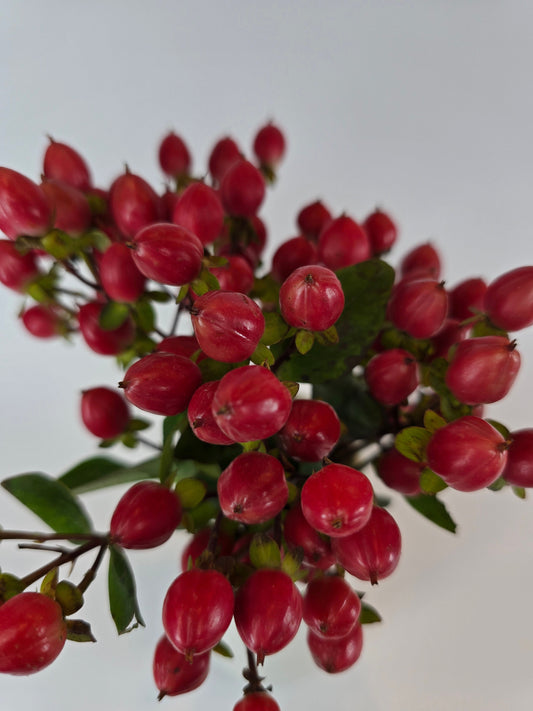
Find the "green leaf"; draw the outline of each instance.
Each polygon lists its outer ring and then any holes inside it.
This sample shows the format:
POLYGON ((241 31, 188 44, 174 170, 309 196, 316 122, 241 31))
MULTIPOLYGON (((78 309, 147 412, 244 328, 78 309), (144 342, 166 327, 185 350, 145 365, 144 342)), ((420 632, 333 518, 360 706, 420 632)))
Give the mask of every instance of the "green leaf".
POLYGON ((201 503, 206 494, 206 487, 204 483, 195 478, 187 477, 179 481, 176 486, 175 491, 181 503, 182 508, 187 509, 193 509, 201 503))
POLYGON ((456 398, 453 395, 445 383, 445 378, 448 367, 448 361, 443 358, 435 358, 432 362, 429 368, 425 369, 423 380, 427 384, 440 396, 440 409, 443 416, 448 422, 471 413, 471 407, 462 403, 456 398))
POLYGON ((437 474, 427 467, 426 467, 421 471, 420 482, 420 487, 426 494, 434 494, 448 487, 447 485, 437 474))
POLYGON ((470 337, 481 337, 490 335, 494 335, 506 337, 509 335, 505 330, 501 329, 490 322, 489 318, 485 318, 475 323, 472 329, 470 337))
POLYGON ((154 330, 155 324, 155 313, 154 309, 149 301, 143 301, 145 300, 137 302, 134 312, 135 320, 141 329, 147 333, 149 333, 154 330))
POLYGON ((259 342, 255 350, 250 357, 253 363, 257 365, 261 365, 266 362, 270 367, 274 364, 275 358, 271 350, 263 343, 259 342))
POLYGON ((136 596, 136 588, 133 573, 129 563, 122 549, 117 546, 111 546, 108 579, 108 587, 110 612, 119 634, 129 632, 140 625, 146 626, 140 613, 136 596), (129 626, 134 618, 136 623, 129 626))
POLYGON ((446 420, 441 416, 429 408, 424 414, 423 423, 425 428, 432 433, 439 429, 443 427, 447 424, 446 420))
POLYGON ((219 282, 216 276, 208 269, 204 268, 201 273, 200 277, 207 285, 210 291, 215 290, 219 290, 220 286, 219 282))
POLYGON ((128 304, 110 301, 104 305, 100 313, 99 322, 100 327, 105 330, 113 330, 119 328, 127 319, 129 312, 128 304))
POLYGON ((493 427, 508 441, 511 437, 511 433, 509 429, 503 424, 493 419, 487 419, 486 421, 493 427))
POLYGON ((205 280, 198 278, 191 282, 191 287, 195 294, 199 296, 203 295, 209 292, 209 287, 205 280))
POLYGON ((272 345, 280 341, 285 338, 289 330, 289 326, 277 311, 273 311, 264 313, 265 323, 265 328, 260 341, 266 345, 272 345))
POLYGON ((78 642, 96 642, 96 640, 92 633, 91 628, 89 623, 83 620, 76 620, 70 619, 66 620, 67 630, 67 640, 78 642))
POLYGON ((526 499, 527 494, 526 493, 526 489, 523 487, 514 486, 513 485, 512 490, 515 495, 516 496, 521 499, 526 499))
POLYGON ((315 342, 315 333, 305 330, 299 330, 296 335, 295 340, 295 345, 297 350, 300 354, 304 355, 310 351, 313 346, 315 342))
POLYGON ((230 648, 225 642, 221 641, 211 650, 215 653, 227 658, 232 658, 235 656, 230 648))
POLYGON ((39 517, 56 532, 81 533, 90 533, 92 529, 90 520, 82 504, 73 494, 65 484, 47 475, 40 473, 28 473, 8 478, 2 482, 2 486, 23 504, 39 517))
POLYGON ((153 290, 155 291, 149 291, 145 293, 146 298, 157 303, 167 303, 172 297, 168 292, 153 290))
POLYGON ((413 427, 405 428, 396 434, 395 443, 396 449, 404 456, 413 461, 420 463, 425 462, 426 456, 425 452, 432 435, 429 431, 422 427, 413 427))
POLYGON ((187 414, 183 412, 178 414, 165 417, 163 421, 163 441, 165 441, 168 437, 172 435, 178 430, 182 431, 187 425, 187 414))
POLYGON ((151 458, 131 467, 125 466, 113 460, 101 457, 97 457, 81 463, 67 472, 58 480, 70 488, 73 493, 79 494, 111 486, 154 478, 158 478, 160 457, 151 458))
POLYGON ((184 425, 184 417, 186 420, 186 413, 179 413, 178 415, 165 418, 164 425, 164 437, 163 448, 160 460, 160 469, 159 476, 162 483, 166 482, 171 472, 174 456, 174 443, 175 435, 179 428, 184 425))
POLYGON ((455 534, 457 526, 444 505, 436 496, 432 495, 421 494, 413 497, 403 497, 413 508, 435 524, 455 534))
POLYGON ((361 611, 360 615, 359 620, 361 624, 370 624, 382 621, 382 618, 376 609, 363 601, 361 604, 361 611))
POLYGON ((252 289, 250 295, 253 298, 257 298, 266 303, 278 303, 279 297, 280 284, 273 279, 273 278, 268 274, 260 278, 256 278, 252 289))

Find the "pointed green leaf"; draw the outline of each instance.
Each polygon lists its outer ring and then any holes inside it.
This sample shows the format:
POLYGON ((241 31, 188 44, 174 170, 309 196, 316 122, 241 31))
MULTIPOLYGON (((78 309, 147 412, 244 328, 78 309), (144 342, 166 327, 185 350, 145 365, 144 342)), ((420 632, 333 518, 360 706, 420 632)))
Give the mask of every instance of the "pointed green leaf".
POLYGON ((375 608, 371 606, 364 602, 361 602, 361 611, 360 615, 359 620, 361 624, 370 624, 383 621, 380 615, 375 608))
POLYGON ((446 420, 441 416, 432 410, 429 409, 425 411, 423 421, 424 426, 429 432, 433 433, 437 430, 443 427, 447 424, 446 420))
POLYGON ((28 473, 12 477, 3 481, 2 486, 56 532, 81 533, 90 533, 92 529, 90 520, 82 504, 73 494, 65 484, 53 478, 41 473, 28 473))
POLYGON ((122 549, 117 546, 111 546, 108 579, 108 587, 110 612, 119 634, 127 633, 140 625, 146 626, 140 613, 136 596, 136 588, 133 573, 127 558, 122 549), (129 626, 134 618, 136 623, 129 626))
POLYGON ((526 493, 526 489, 523 487, 513 486, 512 489, 513 493, 519 498, 522 499, 526 499, 527 494, 526 493))
POLYGON ((299 330, 296 335, 295 340, 295 345, 297 350, 300 354, 304 355, 310 351, 313 346, 315 342, 315 333, 305 330, 299 330))
POLYGON ((92 633, 91 628, 89 623, 83 620, 76 620, 70 619, 66 621, 67 629, 67 640, 78 642, 96 642, 96 640, 92 633))
POLYGON ((156 457, 144 461, 132 467, 124 466, 121 462, 103 457, 95 457, 81 463, 61 476, 58 481, 64 484, 74 493, 79 494, 111 486, 158 477, 160 457, 156 457))
POLYGON ((435 524, 455 534, 457 526, 451 517, 443 503, 434 495, 421 494, 413 497, 404 497, 407 502, 416 510, 435 524))
POLYGON ((230 648, 225 642, 221 641, 211 650, 215 653, 227 658, 232 658, 235 656, 230 648))
POLYGON ((149 301, 139 301, 136 306, 134 314, 135 316, 135 320, 141 329, 147 333, 149 333, 154 330, 156 317, 154 309, 149 301))
POLYGON ((102 329, 107 330, 113 330, 119 328, 127 319, 129 312, 129 308, 127 304, 110 301, 102 308, 99 319, 99 324, 102 329))
POLYGON ((508 441, 511 437, 511 433, 509 429, 503 424, 493 419, 487 419, 487 422, 493 427, 508 441))
POLYGON ((420 477, 420 487, 422 491, 428 494, 434 494, 448 487, 447 485, 437 474, 427 467, 422 470, 420 477))
POLYGON ((426 458, 426 448, 431 438, 431 432, 422 427, 407 427, 402 430, 396 435, 395 442, 396 449, 404 456, 413 461, 420 463, 424 462, 426 458))
POLYGON ((260 341, 266 345, 272 345, 280 341, 285 338, 289 330, 289 326, 277 311, 273 311, 264 313, 265 323, 265 328, 260 341))
POLYGON ((265 344, 260 342, 257 346, 255 350, 250 357, 253 363, 257 365, 261 365, 266 362, 270 367, 274 364, 275 358, 272 352, 265 344))

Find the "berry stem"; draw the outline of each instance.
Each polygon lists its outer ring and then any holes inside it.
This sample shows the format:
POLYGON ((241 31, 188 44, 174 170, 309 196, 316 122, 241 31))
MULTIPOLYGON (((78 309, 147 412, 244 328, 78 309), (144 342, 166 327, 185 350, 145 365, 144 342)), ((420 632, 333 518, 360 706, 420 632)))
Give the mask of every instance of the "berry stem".
POLYGON ((92 565, 89 569, 85 574, 81 581, 77 586, 81 593, 84 593, 95 578, 99 567, 103 559, 105 553, 107 549, 107 542, 101 545, 95 560, 92 565))
POLYGON ((42 542, 54 540, 60 540, 83 541, 92 542, 96 545, 107 545, 108 541, 107 535, 90 533, 91 534, 82 534, 65 532, 51 533, 30 532, 11 530, 0 530, 0 540, 30 540, 36 542, 42 542))
MULTIPOLYGON (((22 578, 20 582, 25 588, 46 575, 49 571, 66 563, 72 562, 85 553, 99 546, 104 546, 100 537, 96 537, 96 539, 90 540, 84 544, 73 550, 61 554, 50 562, 33 572, 22 578)), ((105 544, 107 547, 107 538, 105 544)))

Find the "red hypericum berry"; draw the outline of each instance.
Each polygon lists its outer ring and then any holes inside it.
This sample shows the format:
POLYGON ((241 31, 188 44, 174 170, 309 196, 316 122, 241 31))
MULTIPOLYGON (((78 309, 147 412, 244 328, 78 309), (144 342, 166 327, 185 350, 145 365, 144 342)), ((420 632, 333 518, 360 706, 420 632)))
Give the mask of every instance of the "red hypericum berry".
POLYGON ((193 234, 181 226, 165 223, 155 223, 144 228, 135 235, 132 254, 135 263, 140 272, 145 276, 162 284, 180 286, 189 283, 197 277, 201 269, 203 254, 203 246, 199 239, 193 234))
POLYGON ((172 222, 185 228, 197 236, 204 245, 212 243, 222 232, 224 219, 224 211, 218 193, 212 188, 201 182, 196 182, 186 188, 175 205, 172 214, 172 222))
POLYGON ((34 252, 20 253, 12 241, 4 240, 0 240, 0 282, 9 288, 19 292, 24 292, 25 288, 35 279, 41 274, 37 264, 34 252))
POLYGON ((297 224, 303 235, 314 242, 316 242, 320 234, 325 227, 332 219, 331 211, 319 200, 303 207, 298 214, 296 219, 297 224))
POLYGON ((23 325, 30 334, 38 338, 46 339, 55 337, 61 334, 63 328, 64 320, 58 308, 53 305, 41 304, 37 304, 27 309, 22 313, 21 318, 23 325))
POLYGON ((314 473, 304 482, 301 493, 301 505, 303 513, 309 524, 318 531, 332 537, 346 537, 360 529, 366 524, 372 511, 373 489, 369 479, 361 472, 349 466, 340 464, 329 464, 314 473))
MULTIPOLYGON (((188 544, 183 550, 181 557, 181 567, 182 571, 188 570, 189 566, 194 567, 197 560, 209 545, 213 531, 212 527, 206 527, 194 534, 190 539, 188 544)), ((221 555, 223 556, 232 554, 234 543, 233 539, 222 531, 218 531, 216 535, 217 539, 215 548, 213 552, 215 556, 221 555)))
POLYGON ((121 233, 127 237, 132 238, 143 228, 154 223, 159 220, 161 208, 160 199, 151 186, 141 177, 132 173, 127 172, 120 176, 112 183, 109 193, 109 206, 112 217, 121 233))
POLYGON ((402 280, 393 289, 388 306, 388 316, 395 327, 406 332, 414 338, 421 339, 429 338, 435 335, 443 325, 447 316, 448 304, 447 294, 442 284, 433 279, 422 279, 420 280, 402 280))
POLYGON ((460 321, 472 318, 476 312, 483 312, 484 308, 484 300, 487 289, 487 283, 481 278, 471 278, 463 281, 458 284, 448 292, 449 300, 449 316, 460 321))
POLYGON ((278 514, 286 504, 288 497, 288 487, 283 466, 277 458, 268 454, 259 452, 245 452, 235 458, 221 474, 217 483, 218 496, 222 512, 228 518, 249 525, 264 523, 278 514))
POLYGON ((52 219, 52 213, 47 199, 41 188, 27 177, 9 168, 0 167, 0 229, 8 238, 13 239, 21 235, 34 236, 41 236, 49 229, 52 219))
POLYGON ((297 268, 317 263, 317 249, 315 245, 305 237, 301 236, 297 236, 283 242, 278 248, 274 254, 272 261, 271 273, 274 279, 281 283, 297 268))
POLYGON ((239 292, 247 295, 251 290, 254 284, 254 272, 248 261, 242 255, 227 255, 227 263, 224 265, 210 268, 210 272, 217 278, 221 290, 226 291, 239 292))
POLYGON ((88 229, 92 218, 89 203, 84 193, 70 185, 58 180, 49 179, 41 183, 41 188, 48 200, 53 218, 53 226, 74 237, 78 236, 88 229))
POLYGON ((365 370, 365 379, 374 398, 385 405, 396 405, 405 400, 417 387, 419 383, 418 368, 416 360, 412 354, 400 348, 394 348, 377 354, 368 363, 365 370))
POLYGON ((104 289, 110 298, 115 301, 127 303, 135 303, 144 291, 146 280, 145 276, 141 273, 133 261, 132 250, 122 243, 117 242, 109 246, 100 258, 99 267, 101 282, 104 289))
POLYGON ((302 600, 301 595, 289 576, 283 571, 271 569, 258 569, 249 577, 236 594, 234 616, 237 629, 241 638, 249 649, 257 654, 258 663, 262 664, 266 655, 273 654, 285 647, 296 635, 302 619, 302 600))
POLYGON ((131 344, 135 335, 135 330, 133 322, 129 316, 126 319, 119 327, 112 329, 105 329, 100 326, 99 320, 104 306, 102 303, 94 302, 90 302, 79 307, 78 318, 81 333, 87 345, 94 351, 102 355, 117 355, 131 344))
POLYGON ((87 164, 84 158, 74 149, 70 146, 61 142, 57 142, 50 138, 50 143, 45 152, 43 162, 43 173, 47 179, 56 179, 68 184, 84 192, 90 190, 92 184, 90 172, 87 164))
POLYGON ((266 190, 264 178, 258 169, 251 163, 244 159, 232 164, 221 179, 220 193, 223 206, 228 214, 240 217, 250 217, 258 211, 264 199, 266 190))
POLYGON ((506 337, 494 336, 486 336, 464 340, 459 343, 452 357, 445 376, 445 382, 457 399, 466 404, 492 403, 502 399, 509 391, 517 376, 520 366, 520 355, 516 348, 516 343, 509 341, 506 337))
POLYGON ((241 151, 235 141, 229 137, 224 137, 218 141, 213 148, 209 157, 208 164, 210 174, 217 183, 220 183, 225 174, 232 165, 242 159, 241 151))
POLYGON ((362 625, 358 624, 345 636, 337 639, 329 639, 319 635, 309 630, 307 637, 307 643, 313 659, 317 666, 329 673, 338 673, 344 671, 354 665, 361 655, 363 643, 363 638, 362 625))
POLYGON ((321 232, 318 241, 318 259, 331 269, 335 271, 341 268, 362 262, 370 258, 372 253, 369 237, 363 228, 349 216, 342 215, 328 223, 321 232))
POLYGON ((14 675, 28 675, 42 670, 55 660, 63 648, 67 635, 66 626, 61 608, 57 602, 42 594, 35 592, 23 592, 11 598, 0 606, 0 673, 8 673, 14 675))
POLYGON ((341 429, 339 419, 334 409, 329 403, 318 400, 302 400, 294 400, 288 420, 278 434, 281 445, 287 455, 298 460, 310 462, 321 460, 329 454, 339 439, 341 429))
POLYGON ((380 209, 376 209, 363 221, 362 225, 370 240, 372 255, 379 256, 389 251, 396 241, 398 233, 396 224, 388 214, 380 209))
POLYGON ((268 123, 258 131, 254 138, 253 145, 253 151, 260 164, 269 168, 276 168, 284 155, 286 147, 285 137, 279 128, 272 123, 268 123))
POLYGON ((235 441, 226 436, 219 427, 214 417, 212 410, 212 404, 214 396, 219 384, 219 381, 210 381, 197 388, 189 403, 187 413, 190 426, 192 430, 198 439, 211 444, 224 445, 231 444, 235 441))
POLYGON ((158 351, 172 353, 190 358, 196 353, 198 354, 195 359, 195 362, 199 362, 206 357, 201 351, 197 340, 194 335, 178 335, 176 336, 169 336, 164 338, 157 344, 156 349, 158 351))
POLYGON ((413 461, 404 456, 397 449, 393 448, 385 452, 378 462, 377 467, 379 476, 388 487, 407 496, 415 496, 421 493, 420 483, 420 475, 426 464, 413 461))
POLYGON ((503 436, 487 422, 479 417, 468 415, 455 420, 434 432, 427 447, 427 464, 435 472, 452 488, 462 491, 472 491, 479 490, 490 485, 502 474, 507 461, 507 444, 503 436))
POLYGON ((168 640, 166 636, 162 636, 159 640, 155 650, 153 662, 153 675, 156 686, 159 690, 158 701, 167 696, 175 696, 189 692, 199 687, 206 679, 209 671, 210 661, 210 651, 194 656, 192 660, 187 660, 184 655, 177 651, 168 640))
POLYGON ((401 552, 401 535, 400 530, 395 520, 387 510, 373 505, 370 517, 364 527, 347 537, 334 539, 333 544, 333 549, 341 566, 351 574, 362 580, 369 581, 374 585, 380 580, 389 576, 397 567, 401 552))
POLYGON ((515 486, 529 488, 533 487, 533 428, 529 428, 511 432, 507 463, 503 471, 502 476, 508 484, 515 486))
POLYGON ((163 606, 163 625, 167 636, 172 645, 190 661, 195 655, 202 654, 213 648, 220 640, 231 622, 234 608, 234 596, 232 586, 220 572, 213 570, 192 569, 180 574, 171 585, 167 592, 163 606))
POLYGON ((288 511, 284 521, 284 537, 290 549, 301 549, 304 555, 304 559, 310 564, 322 570, 326 570, 332 566, 335 562, 335 556, 332 551, 330 540, 316 531, 307 521, 301 509, 299 501, 288 511))
POLYGON ((292 399, 289 391, 272 372, 262 366, 250 365, 234 369, 223 376, 213 398, 212 410, 216 421, 222 431, 234 441, 243 442, 265 439, 277 433, 287 421, 292 405, 292 399))
POLYGON ((340 281, 331 269, 317 265, 310 265, 297 268, 286 278, 281 287, 279 295, 279 301, 282 316, 288 324, 295 327, 312 331, 323 331, 331 327, 337 320, 341 314, 345 304, 344 293, 340 281))
POLYGON ((161 141, 158 152, 159 163, 164 173, 170 177, 175 177, 177 178, 190 172, 191 162, 191 158, 189 150, 181 137, 173 132, 169 132, 161 141))
POLYGON ((441 273, 441 261, 438 253, 430 242, 418 246, 409 251, 402 260, 400 266, 400 274, 402 279, 431 279, 438 280, 441 273))
POLYGON ((505 273, 489 284, 484 301, 484 307, 492 322, 498 327, 507 331, 518 331, 533 324, 533 266, 524 266, 505 273))
POLYGON ((167 487, 155 481, 141 481, 133 485, 120 499, 112 515, 110 526, 110 534, 113 541, 126 549, 146 549, 156 547, 166 542, 171 537, 181 520, 181 504, 176 494, 167 487))
POLYGON ((222 362, 237 362, 248 359, 255 350, 264 331, 265 321, 261 310, 253 300, 244 294, 236 292, 211 291, 196 299, 190 313, 195 335, 203 352, 209 357, 222 362))
POLYGON ((104 386, 93 388, 83 391, 81 401, 81 418, 86 428, 94 435, 102 439, 112 439, 123 433, 127 428, 130 418, 129 408, 122 395, 115 390, 104 386))
POLYGON ((303 601, 303 619, 313 632, 327 638, 338 638, 347 635, 357 623, 361 610, 361 605, 359 597, 352 589, 348 582, 339 576, 335 575, 316 578, 308 583, 303 601))
POLYGON ((202 376, 198 366, 187 357, 165 352, 156 352, 145 356, 140 360, 132 364, 125 373, 123 380, 119 385, 124 391, 126 397, 129 402, 141 409, 152 413, 167 416, 177 414, 185 410, 193 394, 202 381, 202 376))
POLYGON ((233 711, 280 711, 280 707, 272 696, 267 691, 260 691, 258 692, 252 692, 247 694, 234 706, 233 711))
POLYGON ((432 357, 441 357, 447 359, 451 348, 461 341, 465 340, 471 334, 471 324, 464 323, 454 318, 447 318, 442 327, 431 339, 433 348, 432 357))

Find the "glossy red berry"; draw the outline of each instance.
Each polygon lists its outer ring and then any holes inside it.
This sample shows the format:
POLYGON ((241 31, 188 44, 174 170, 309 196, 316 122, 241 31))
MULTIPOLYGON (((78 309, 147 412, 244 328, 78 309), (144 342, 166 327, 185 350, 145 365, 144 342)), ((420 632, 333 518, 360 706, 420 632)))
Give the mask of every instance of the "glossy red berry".
POLYGON ((317 577, 308 583, 303 600, 303 618, 305 622, 313 632, 327 638, 337 638, 345 636, 353 629, 357 622, 361 611, 360 599, 346 580, 336 575, 317 577))
POLYGON ((159 163, 164 173, 170 177, 178 177, 190 173, 191 162, 191 158, 189 150, 181 137, 173 132, 169 132, 162 140, 159 147, 158 152, 159 163))
POLYGON ((133 238, 141 229, 158 221, 161 209, 160 199, 151 186, 140 176, 127 172, 116 179, 111 186, 109 193, 109 206, 112 217, 121 233, 129 238, 133 238))
POLYGON ((100 259, 99 268, 102 286, 110 298, 115 301, 127 303, 135 303, 144 291, 146 280, 145 276, 140 272, 134 262, 131 249, 124 244, 117 242, 109 246, 100 259))
POLYGON ((199 239, 193 234, 181 226, 164 223, 154 223, 144 228, 135 235, 132 253, 133 259, 140 272, 146 277, 162 284, 180 286, 189 283, 197 277, 201 269, 203 254, 203 246, 199 239))
POLYGON ((301 493, 301 504, 303 513, 309 524, 318 531, 332 537, 346 537, 363 527, 367 522, 372 511, 373 495, 373 488, 368 478, 361 472, 349 466, 340 464, 328 464, 312 474, 304 483, 301 493))
POLYGON ((316 529, 311 526, 303 514, 299 501, 288 511, 284 521, 284 537, 290 549, 301 549, 304 555, 304 560, 308 563, 322 570, 326 570, 332 566, 335 562, 335 556, 332 551, 329 538, 323 535, 318 533, 316 529))
POLYGON ((381 403, 387 405, 397 405, 406 399, 417 387, 419 383, 418 368, 416 360, 412 354, 400 348, 394 348, 377 354, 368 363, 365 370, 365 379, 372 395, 381 403))
POLYGON ((317 263, 317 249, 314 243, 302 236, 297 236, 287 240, 281 244, 273 255, 272 262, 271 273, 274 279, 281 283, 297 268, 317 263))
POLYGON ((402 279, 431 279, 438 280, 441 274, 441 262, 439 254, 432 244, 428 242, 414 248, 404 256, 400 264, 400 274, 402 279))
POLYGON ((509 445, 507 462, 503 471, 502 476, 508 484, 515 486, 529 488, 533 487, 533 428, 529 428, 511 432, 509 445))
POLYGON ((177 651, 168 640, 166 636, 162 636, 159 640, 156 647, 153 660, 153 675, 156 686, 160 690, 158 701, 167 696, 174 696, 187 693, 199 687, 206 679, 209 671, 210 661, 210 651, 194 656, 191 660, 187 660, 184 655, 177 651))
POLYGON ((234 616, 237 629, 242 640, 249 649, 257 654, 258 663, 262 664, 266 655, 273 654, 285 647, 296 635, 302 619, 302 598, 297 588, 288 575, 282 571, 267 568, 257 570, 249 577, 236 594, 234 616))
POLYGON ((267 691, 261 691, 259 692, 252 692, 247 694, 234 706, 233 711, 280 711, 280 707, 272 696, 267 691))
POLYGON ((431 357, 437 358, 438 357, 449 359, 450 355, 450 351, 455 345, 464 340, 471 334, 471 324, 466 323, 454 318, 447 318, 438 333, 433 336, 431 340, 433 348, 433 352, 431 357))
POLYGON ((326 267, 315 265, 298 267, 286 278, 281 287, 279 295, 279 301, 282 316, 288 324, 297 328, 313 331, 321 331, 326 330, 334 324, 342 313, 345 301, 341 284, 334 272, 326 267))
POLYGON ((208 163, 209 171, 211 175, 217 183, 220 183, 225 174, 232 165, 242 159, 242 155, 238 146, 232 138, 228 137, 224 137, 218 141, 213 148, 209 157, 208 163))
POLYGON ((286 504, 288 497, 288 487, 283 466, 277 458, 268 454, 259 452, 245 452, 235 458, 221 474, 217 482, 217 491, 222 512, 227 518, 249 525, 264 523, 278 514, 286 504))
POLYGON ((92 185, 90 172, 89 168, 85 160, 80 153, 67 144, 51 140, 45 152, 43 162, 43 173, 47 179, 59 180, 72 186, 75 188, 84 192, 89 191, 92 185))
POLYGON ((373 585, 392 574, 398 565, 401 552, 401 533, 396 521, 386 509, 375 506, 371 510, 371 515, 364 527, 347 537, 335 539, 333 543, 333 549, 341 566, 348 572, 361 580, 370 581, 373 585))
POLYGON ((30 251, 25 253, 20 252, 12 241, 4 240, 0 240, 0 282, 7 287, 16 291, 23 292, 30 283, 39 276, 40 272, 34 253, 30 251))
POLYGON ((309 630, 307 637, 307 643, 314 661, 318 667, 329 673, 339 673, 346 670, 355 664, 361 655, 363 644, 363 638, 362 625, 358 624, 344 637, 333 639, 325 638, 309 630))
POLYGON ((81 416, 84 426, 94 435, 102 439, 112 439, 123 433, 127 428, 130 418, 129 408, 123 397, 118 391, 105 387, 96 387, 83 391, 81 401, 81 416))
POLYGON ((486 421, 478 417, 469 415, 458 419, 437 430, 432 436, 427 447, 427 464, 435 472, 452 488, 462 491, 475 491, 488 486, 500 476, 507 462, 507 445, 503 436, 486 421))
POLYGON ((179 198, 172 212, 172 222, 183 227, 192 233, 205 245, 212 243, 222 232, 224 220, 224 211, 218 193, 212 188, 201 182, 196 182, 187 187, 179 198))
POLYGON ((70 185, 58 180, 50 179, 41 183, 41 188, 48 200, 53 218, 53 227, 75 237, 79 236, 88 229, 92 218, 89 203, 84 193, 70 185))
POLYGON ((498 336, 486 336, 463 340, 458 344, 450 362, 445 378, 445 382, 457 399, 466 404, 492 403, 502 399, 509 391, 517 376, 520 366, 520 355, 516 348, 516 342, 510 342, 507 338, 498 336))
POLYGON ((262 366, 250 365, 234 369, 223 376, 213 398, 212 410, 216 421, 221 430, 234 441, 243 442, 265 439, 277 433, 287 421, 292 405, 292 399, 289 391, 272 372, 262 366))
POLYGON ((13 239, 21 235, 34 236, 41 236, 47 232, 52 220, 52 213, 47 199, 42 189, 27 177, 9 168, 0 167, 0 229, 8 238, 13 239))
POLYGON ((226 171, 221 181, 220 192, 223 206, 228 214, 240 217, 250 217, 258 211, 264 199, 266 190, 264 178, 258 169, 251 163, 245 160, 241 160, 232 164, 230 168, 226 171))
POLYGON ((299 212, 297 216, 297 224, 303 235, 314 242, 317 242, 320 234, 327 224, 331 221, 332 217, 330 210, 319 200, 318 200, 303 207, 299 212))
POLYGON ((192 569, 180 574, 169 587, 163 605, 163 625, 167 636, 172 645, 190 661, 195 655, 202 654, 213 648, 220 640, 231 622, 234 608, 234 596, 232 586, 220 572, 213 570, 192 569))
POLYGON ((201 383, 202 377, 198 366, 187 357, 163 352, 155 352, 144 357, 130 366, 126 372, 123 380, 120 384, 128 401, 143 410, 164 416, 175 415, 185 410, 193 394, 201 383))
POLYGON ((378 473, 383 482, 390 488, 407 496, 414 496, 421 493, 420 483, 420 475, 426 464, 413 461, 400 453, 397 449, 393 447, 383 454, 383 456, 378 460, 377 467, 378 473))
POLYGON ((172 353, 190 358, 196 353, 199 352, 198 356, 195 362, 198 362, 206 356, 200 353, 200 347, 196 338, 194 335, 179 335, 164 337, 157 345, 156 350, 159 351, 172 353))
POLYGON ((113 541, 126 549, 144 549, 153 548, 163 544, 171 537, 181 520, 181 507, 179 499, 173 491, 157 482, 153 481, 142 481, 133 485, 120 499, 113 513, 110 525, 110 534, 113 541))
POLYGON ((329 403, 318 400, 297 400, 293 404, 288 420, 278 434, 279 441, 285 453, 289 456, 299 460, 309 462, 318 461, 328 456, 340 437, 341 428, 339 419, 334 409, 329 403))
POLYGON ((247 294, 252 290, 254 283, 254 272, 248 261, 244 257, 237 254, 233 255, 227 255, 227 263, 223 265, 210 268, 210 272, 217 278, 221 290, 247 294))
POLYGON ((388 316, 395 327, 406 332, 413 337, 419 339, 425 339, 434 336, 444 324, 448 309, 448 300, 444 286, 435 280, 429 279, 419 280, 402 280, 393 289, 388 306, 388 316))
POLYGON ((29 675, 42 670, 54 661, 62 650, 66 640, 66 627, 61 608, 53 599, 36 592, 23 592, 11 598, 0 606, 0 673, 8 673, 14 675, 29 675))
POLYGON ((216 421, 212 411, 212 404, 214 396, 219 384, 219 381, 211 381, 203 384, 198 387, 190 400, 187 411, 189 424, 192 430, 198 439, 211 444, 223 445, 232 444, 234 441, 223 433, 216 421))
POLYGON ((455 318, 461 321, 472 318, 476 312, 484 312, 484 300, 487 289, 487 283, 481 278, 470 278, 461 282, 449 291, 449 303, 450 317, 455 318))
POLYGON ((389 251, 396 241, 398 233, 396 224, 388 214, 380 209, 376 209, 363 221, 362 226, 368 235, 370 242, 373 256, 379 256, 389 251))
POLYGON ((347 215, 342 215, 328 223, 321 232, 318 241, 318 258, 325 266, 334 271, 338 269, 362 262, 370 258, 372 254, 370 241, 366 232, 357 222, 347 215))
POLYGON ((533 266, 523 266, 505 273, 489 284, 484 301, 485 310, 493 323, 500 328, 509 331, 521 330, 533 324, 533 266))
POLYGON ((271 122, 259 129, 254 138, 253 145, 254 153, 260 164, 274 169, 279 163, 283 157, 286 149, 286 143, 285 138, 281 130, 271 122))
POLYGON ((59 309, 53 305, 43 304, 37 304, 30 307, 23 312, 21 316, 22 323, 28 332, 35 337, 44 339, 53 338, 61 334, 64 326, 64 320, 59 309))
POLYGON ((129 316, 119 327, 112 329, 105 329, 100 325, 99 321, 104 304, 96 302, 89 302, 81 306, 78 313, 78 319, 80 331, 87 345, 94 351, 102 355, 116 355, 123 351, 133 342, 135 334, 135 330, 133 322, 129 316))
POLYGON ((222 362, 237 362, 248 359, 256 349, 263 334, 265 323, 262 311, 253 300, 244 294, 236 292, 211 291, 196 299, 190 313, 195 335, 202 350, 207 356, 222 362))

